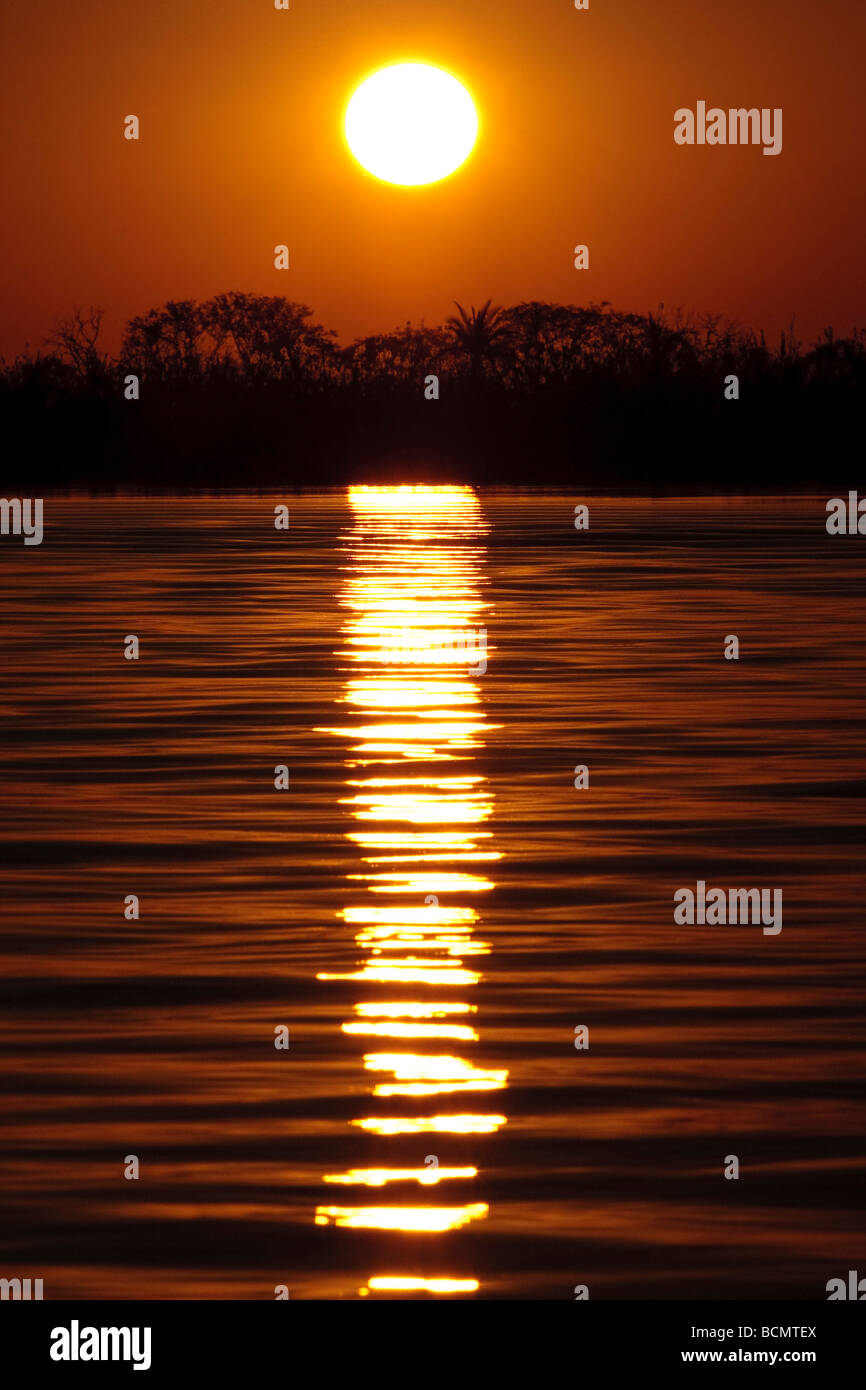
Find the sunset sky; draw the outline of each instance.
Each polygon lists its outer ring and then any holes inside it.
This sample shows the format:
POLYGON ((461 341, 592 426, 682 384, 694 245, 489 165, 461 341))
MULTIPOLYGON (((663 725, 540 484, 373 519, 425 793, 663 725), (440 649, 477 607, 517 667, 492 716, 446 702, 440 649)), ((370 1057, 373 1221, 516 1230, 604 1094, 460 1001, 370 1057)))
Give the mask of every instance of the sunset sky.
POLYGON ((0 229, 4 307, 0 351, 7 356, 41 343, 75 304, 106 310, 106 346, 115 348, 125 319, 171 299, 202 298, 233 289, 298 299, 345 341, 407 320, 439 322, 461 303, 610 300, 619 309, 643 312, 658 306, 718 312, 775 334, 793 317, 806 341, 830 323, 842 334, 865 320, 866 128, 862 71, 866 18, 864 0, 735 0, 698 6, 694 0, 593 0, 585 13, 566 0, 442 0, 434 5, 393 0, 293 0, 290 12, 275 11, 271 0, 147 0, 128 7, 102 0, 8 8, 4 25, 2 107, 6 208, 0 229), (453 178, 420 190, 387 186, 362 173, 344 145, 341 114, 354 87, 371 70, 401 60, 429 61, 457 73, 476 100, 482 129, 473 156, 453 178), (780 158, 764 158, 759 148, 680 148, 673 143, 674 111, 700 100, 712 105, 784 108, 784 148, 780 158), (139 143, 123 139, 123 119, 134 112, 142 123, 139 143), (573 270, 573 247, 588 243, 591 269, 573 270), (286 242, 292 269, 273 269, 273 247, 286 242))

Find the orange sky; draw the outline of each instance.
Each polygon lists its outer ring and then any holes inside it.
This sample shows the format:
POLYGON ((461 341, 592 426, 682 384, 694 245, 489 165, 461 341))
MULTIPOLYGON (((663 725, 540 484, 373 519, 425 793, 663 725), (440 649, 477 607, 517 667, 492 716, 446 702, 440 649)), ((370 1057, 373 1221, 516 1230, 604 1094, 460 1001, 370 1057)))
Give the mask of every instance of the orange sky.
POLYGON ((609 299, 619 309, 645 311, 660 304, 722 313, 776 333, 793 315, 806 340, 829 322, 842 334, 865 321, 866 117, 863 104, 866 3, 861 0, 594 0, 584 13, 565 0, 293 0, 290 12, 275 11, 271 0, 74 0, 6 7, 1 94, 6 189, 0 240, 3 305, 0 353, 38 345, 74 304, 105 307, 108 345, 115 348, 124 319, 172 298, 200 298, 235 289, 299 299, 345 340, 411 319, 439 322, 453 302, 609 299), (456 177, 420 191, 386 186, 364 175, 342 143, 341 116, 346 98, 368 70, 401 59, 430 60, 458 73, 477 99, 483 126, 476 152, 456 177), (769 159, 757 148, 680 148, 673 143, 674 111, 702 99, 714 105, 784 108, 784 153, 769 159), (132 112, 142 119, 141 141, 123 140, 123 117, 132 112), (574 271, 572 247, 588 243, 592 269, 574 271), (292 269, 273 269, 273 246, 289 244, 292 269))

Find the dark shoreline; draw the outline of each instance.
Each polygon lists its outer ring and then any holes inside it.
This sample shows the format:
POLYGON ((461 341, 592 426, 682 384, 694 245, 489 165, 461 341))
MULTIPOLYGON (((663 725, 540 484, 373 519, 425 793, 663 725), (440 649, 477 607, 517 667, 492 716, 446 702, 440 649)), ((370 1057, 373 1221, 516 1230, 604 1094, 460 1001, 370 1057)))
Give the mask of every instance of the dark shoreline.
POLYGON ((866 339, 860 332, 841 340, 829 330, 808 352, 790 335, 771 350, 761 336, 707 319, 697 324, 613 311, 610 307, 528 303, 501 310, 485 305, 436 328, 409 325, 341 348, 304 305, 234 293, 203 304, 173 303, 131 322, 116 359, 98 350, 100 314, 78 315, 61 330, 51 352, 0 366, 0 427, 8 460, 2 488, 164 492, 279 487, 319 488, 357 483, 459 483, 477 486, 566 488, 640 496, 839 490, 843 482, 824 481, 825 461, 859 436, 866 399, 866 339))

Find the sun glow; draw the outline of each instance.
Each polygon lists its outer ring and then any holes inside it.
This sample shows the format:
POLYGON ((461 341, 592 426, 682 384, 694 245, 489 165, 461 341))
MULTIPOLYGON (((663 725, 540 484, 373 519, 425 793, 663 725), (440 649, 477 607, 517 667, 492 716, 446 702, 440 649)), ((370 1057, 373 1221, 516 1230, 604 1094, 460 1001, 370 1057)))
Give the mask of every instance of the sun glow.
POLYGON ((474 147, 478 130, 478 119, 474 104, 466 88, 448 72, 428 64, 404 63, 384 68, 365 80, 352 95, 345 116, 345 136, 352 154, 369 173, 386 182, 407 186, 428 184, 447 178, 463 164, 474 147))

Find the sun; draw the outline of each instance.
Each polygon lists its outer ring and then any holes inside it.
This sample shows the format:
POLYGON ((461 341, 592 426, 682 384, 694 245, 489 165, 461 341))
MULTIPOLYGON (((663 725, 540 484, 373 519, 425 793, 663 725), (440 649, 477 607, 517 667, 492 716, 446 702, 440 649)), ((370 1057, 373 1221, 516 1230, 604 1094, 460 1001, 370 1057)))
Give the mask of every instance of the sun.
POLYGON ((402 63, 385 67, 363 81, 351 97, 345 115, 345 136, 352 154, 367 171, 383 181, 406 186, 434 183, 449 176, 463 164, 474 147, 478 131, 478 116, 471 96, 459 80, 447 71, 428 64, 402 63))

